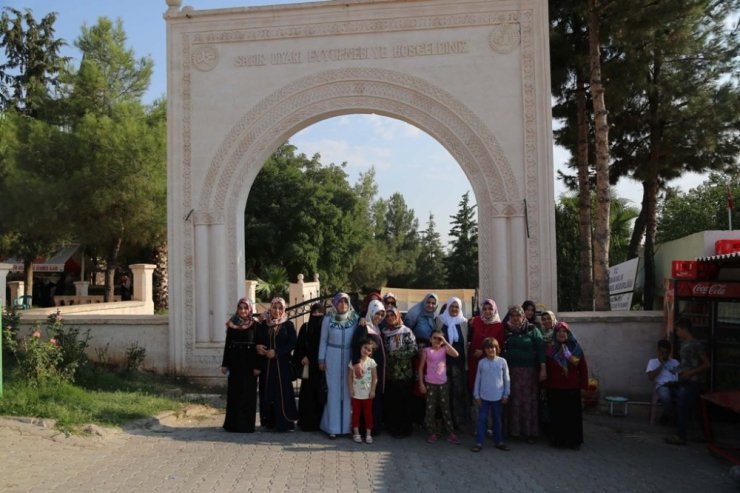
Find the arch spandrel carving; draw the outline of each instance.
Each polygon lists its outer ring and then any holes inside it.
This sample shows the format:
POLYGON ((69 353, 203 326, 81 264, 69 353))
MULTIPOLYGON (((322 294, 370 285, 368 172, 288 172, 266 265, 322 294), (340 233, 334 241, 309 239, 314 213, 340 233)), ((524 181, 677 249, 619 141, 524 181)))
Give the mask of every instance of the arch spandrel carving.
POLYGON ((491 200, 507 200, 512 193, 516 193, 517 180, 501 146, 481 118, 446 91, 420 78, 388 70, 356 68, 329 70, 303 78, 287 85, 261 101, 238 120, 219 147, 207 172, 199 203, 200 207, 213 210, 223 210, 227 190, 232 186, 235 172, 252 146, 266 135, 271 139, 276 134, 289 136, 302 128, 307 121, 314 122, 324 118, 314 109, 295 125, 293 132, 286 132, 284 121, 320 104, 341 101, 341 105, 334 104, 335 108, 324 112, 339 114, 379 112, 411 123, 426 131, 446 147, 468 175, 483 177, 491 200), (361 91, 357 92, 358 82, 362 82, 361 91), (469 154, 466 159, 461 149, 465 149, 469 154))

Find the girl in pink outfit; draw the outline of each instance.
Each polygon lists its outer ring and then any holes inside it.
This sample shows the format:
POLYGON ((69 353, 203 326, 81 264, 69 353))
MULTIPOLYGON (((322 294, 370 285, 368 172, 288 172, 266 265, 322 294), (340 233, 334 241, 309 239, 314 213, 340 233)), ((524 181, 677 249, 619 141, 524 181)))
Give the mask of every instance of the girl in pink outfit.
POLYGON ((453 430, 453 425, 450 407, 449 393, 449 386, 447 380, 447 370, 446 366, 447 356, 458 357, 458 351, 447 342, 441 329, 434 329, 431 334, 430 340, 431 346, 424 348, 421 353, 418 371, 420 392, 426 395, 426 402, 425 425, 429 434, 427 442, 432 443, 436 442, 441 431, 448 433, 447 441, 453 444, 460 444, 458 439, 453 430), (437 420, 437 413, 441 413, 444 430, 438 429, 437 420))

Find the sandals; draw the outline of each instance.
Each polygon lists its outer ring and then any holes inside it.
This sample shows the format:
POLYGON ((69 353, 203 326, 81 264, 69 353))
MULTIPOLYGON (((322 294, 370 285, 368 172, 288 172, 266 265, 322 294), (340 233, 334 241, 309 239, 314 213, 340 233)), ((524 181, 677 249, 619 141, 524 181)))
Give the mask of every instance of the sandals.
POLYGON ((438 438, 436 434, 430 434, 427 439, 426 442, 432 444, 437 442, 438 438))
POLYGON ((471 451, 477 453, 481 451, 482 449, 482 445, 480 444, 475 444, 471 449, 471 451))
POLYGON ((353 441, 356 443, 362 443, 362 438, 360 434, 354 434, 353 437, 353 441))
POLYGON ((504 443, 499 443, 495 445, 495 449, 496 448, 503 451, 509 451, 511 450, 509 446, 504 443))
POLYGON ((460 443, 458 438, 456 434, 452 433, 450 433, 447 438, 447 442, 448 442, 454 445, 458 445, 460 443))

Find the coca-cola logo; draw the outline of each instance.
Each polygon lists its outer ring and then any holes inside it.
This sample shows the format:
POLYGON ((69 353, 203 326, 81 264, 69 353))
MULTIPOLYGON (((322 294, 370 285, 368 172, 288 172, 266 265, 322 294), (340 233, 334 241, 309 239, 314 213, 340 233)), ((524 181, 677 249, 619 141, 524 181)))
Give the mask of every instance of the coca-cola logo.
POLYGON ((711 296, 719 296, 724 295, 727 293, 727 289, 726 285, 722 284, 713 284, 709 289, 708 294, 711 296))
POLYGON ((695 296, 722 296, 727 294, 727 284, 715 283, 710 284, 708 283, 700 283, 693 286, 692 293, 695 296))
POLYGON ((694 286, 692 290, 692 294, 696 296, 705 296, 709 290, 709 285, 705 284, 698 284, 694 286))

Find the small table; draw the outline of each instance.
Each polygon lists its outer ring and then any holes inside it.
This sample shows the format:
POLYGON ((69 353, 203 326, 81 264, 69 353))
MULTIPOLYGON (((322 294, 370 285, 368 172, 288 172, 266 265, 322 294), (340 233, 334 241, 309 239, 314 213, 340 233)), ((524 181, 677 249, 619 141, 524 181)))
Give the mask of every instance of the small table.
POLYGON ((605 399, 609 404, 609 414, 613 416, 628 416, 628 406, 629 402, 628 398, 621 396, 606 396, 605 399), (623 406, 621 411, 615 409, 615 404, 623 406))
POLYGON ((718 445, 713 434, 709 414, 709 403, 713 404, 727 409, 735 413, 740 414, 740 390, 732 390, 707 393, 701 395, 703 422, 708 448, 712 451, 736 464, 740 464, 740 454, 737 448, 732 448, 718 445))

